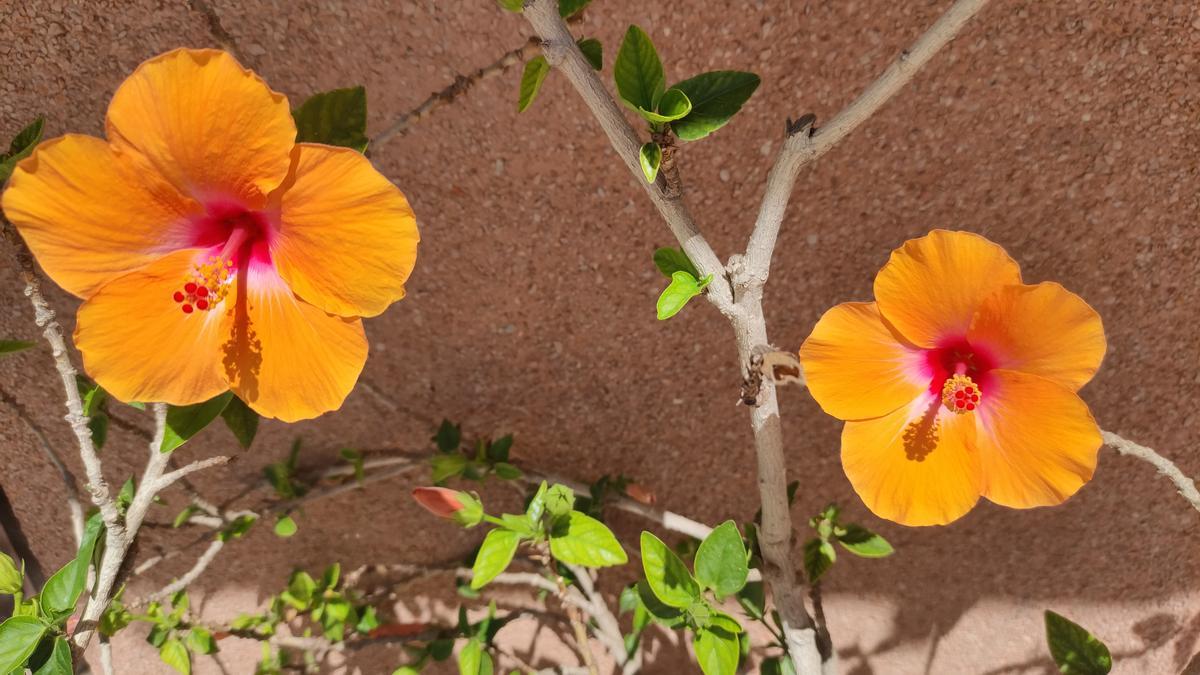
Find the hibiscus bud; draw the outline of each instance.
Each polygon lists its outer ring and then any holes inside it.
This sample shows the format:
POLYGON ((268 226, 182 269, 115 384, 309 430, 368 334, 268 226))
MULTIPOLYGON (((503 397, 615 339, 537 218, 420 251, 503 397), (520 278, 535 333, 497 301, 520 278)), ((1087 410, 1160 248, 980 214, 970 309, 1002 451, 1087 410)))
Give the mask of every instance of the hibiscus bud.
POLYGON ((630 483, 625 486, 625 494, 636 501, 646 505, 654 505, 656 501, 656 495, 644 487, 636 483, 630 483))
POLYGON ((438 487, 419 487, 412 491, 413 498, 424 508, 431 513, 439 517, 452 519, 465 527, 473 527, 481 521, 483 516, 483 508, 481 502, 469 493, 438 487))

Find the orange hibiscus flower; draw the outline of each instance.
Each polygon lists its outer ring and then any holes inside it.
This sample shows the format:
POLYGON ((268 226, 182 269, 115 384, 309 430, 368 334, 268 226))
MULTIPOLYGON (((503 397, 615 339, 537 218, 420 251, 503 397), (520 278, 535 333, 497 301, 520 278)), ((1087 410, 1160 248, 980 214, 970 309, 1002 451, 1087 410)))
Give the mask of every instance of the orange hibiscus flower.
POLYGON ((846 421, 842 436, 842 465, 856 492, 876 515, 906 525, 946 524, 966 514, 982 495, 996 504, 1017 508, 1059 504, 1076 492, 1093 474, 1102 436, 1084 401, 1075 393, 1094 376, 1107 348, 1100 316, 1085 302, 1056 283, 1022 284, 1018 265, 999 246, 976 234, 938 230, 898 248, 874 280, 875 303, 843 303, 824 314, 799 352, 809 390, 826 413, 846 421))
POLYGON ((353 149, 298 142, 288 101, 223 51, 180 49, 145 61, 115 92, 106 117, 107 140, 71 134, 43 143, 14 170, 1 204, 50 278, 83 301, 74 335, 87 372, 118 399, 193 405, 230 389, 260 414, 288 421, 310 418, 339 407, 356 381, 366 360, 367 344, 360 317, 375 316, 404 295, 404 285, 414 265, 419 233, 405 196, 353 149))

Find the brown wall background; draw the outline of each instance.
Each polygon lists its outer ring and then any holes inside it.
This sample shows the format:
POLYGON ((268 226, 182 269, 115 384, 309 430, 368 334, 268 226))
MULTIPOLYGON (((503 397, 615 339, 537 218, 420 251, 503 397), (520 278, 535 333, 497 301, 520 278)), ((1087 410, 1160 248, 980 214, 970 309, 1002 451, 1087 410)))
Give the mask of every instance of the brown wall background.
MULTIPOLYGON (((468 433, 515 433, 518 459, 584 480, 622 471, 656 492, 661 504, 704 520, 749 519, 757 506, 752 447, 727 324, 704 302, 666 323, 654 320, 654 300, 662 284, 649 255, 671 237, 562 76, 552 73, 532 110, 516 115, 517 71, 479 86, 405 135, 373 149, 373 161, 410 196, 422 229, 422 247, 408 298, 367 325, 373 351, 360 386, 339 413, 292 427, 267 422, 253 451, 197 481, 212 495, 231 495, 302 436, 306 465, 332 461, 340 447, 421 449, 441 417, 461 421, 468 433)), ((1200 476, 1200 333, 1195 316, 1200 294, 1200 11, 1195 2, 995 1, 886 108, 801 176, 779 243, 766 301, 773 341, 795 350, 823 310, 840 301, 870 298, 872 278, 892 248, 935 227, 975 229, 1005 246, 1022 265, 1027 281, 1058 280, 1093 304, 1105 318, 1110 348, 1101 373, 1083 392, 1102 426, 1157 449, 1200 476)), ((1107 641, 1124 673, 1200 673, 1200 519, 1150 467, 1104 449, 1095 479, 1063 507, 1017 513, 984 503, 950 528, 905 530, 867 514, 841 473, 836 447, 840 423, 823 415, 805 391, 781 393, 791 475, 801 480, 798 521, 832 500, 891 540, 900 553, 887 561, 840 561, 828 585, 827 609, 845 673, 1048 673, 1040 611, 1049 606, 1085 624, 1107 641)), ((606 81, 624 28, 635 22, 652 34, 672 80, 720 67, 754 70, 764 85, 730 127, 681 153, 689 204, 722 257, 743 247, 787 118, 811 111, 826 121, 939 15, 948 1, 596 1, 580 31, 605 43, 606 81)), ((488 63, 526 39, 527 25, 488 2, 209 0, 249 65, 297 102, 313 92, 358 83, 367 85, 374 132, 458 75, 488 63)), ((36 113, 46 113, 49 137, 70 131, 100 135, 108 97, 140 60, 175 47, 216 45, 205 16, 180 0, 0 0, 0 137, 8 138, 36 113)), ((415 477, 315 504, 300 517, 300 534, 280 542, 264 526, 233 547, 196 586, 205 617, 227 619, 280 588, 293 566, 421 563, 461 554, 472 540, 418 512, 407 496, 415 477)), ((41 559, 57 566, 70 552, 61 486, 14 409, 0 408, 0 480, 41 559)), ((65 455, 72 448, 49 355, 43 348, 0 361, 0 386, 21 402, 65 455)), ((31 313, 7 255, 0 273, 0 337, 32 338, 31 313)), ((111 478, 119 483, 144 463, 142 442, 116 430, 104 456, 111 478)), ((161 670, 138 632, 116 642, 128 673, 161 670)), ((444 593, 396 598, 399 614, 428 618, 455 599, 444 593)), ((362 672, 391 672, 401 653, 395 647, 357 656, 362 672)), ((181 451, 189 458, 228 450, 233 438, 216 430, 181 451)), ((137 583, 130 593, 155 589, 191 564, 184 556, 137 583)), ((190 541, 191 535, 153 530, 141 553, 190 541)), ((76 302, 56 289, 50 298, 70 328, 76 302)), ((256 646, 225 641, 226 663, 257 654, 256 646)), ((177 493, 153 518, 169 522, 182 502, 177 493)), ((523 649, 535 636, 528 625, 508 638, 523 649)), ((678 672, 667 654, 647 672, 678 672)), ((635 535, 642 522, 617 517, 621 530, 635 535)))

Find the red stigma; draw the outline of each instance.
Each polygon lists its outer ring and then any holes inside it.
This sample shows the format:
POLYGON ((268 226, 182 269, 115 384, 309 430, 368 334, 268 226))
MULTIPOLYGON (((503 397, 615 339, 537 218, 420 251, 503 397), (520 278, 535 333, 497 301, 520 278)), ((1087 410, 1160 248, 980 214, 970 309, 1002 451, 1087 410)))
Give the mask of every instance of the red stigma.
POLYGON ((965 414, 976 409, 981 399, 981 391, 978 386, 969 376, 962 374, 955 374, 944 381, 942 388, 942 400, 946 408, 957 414, 965 414))
POLYGON ((191 304, 184 303, 181 308, 185 314, 189 314, 193 312, 193 308, 191 304))
POLYGON ((182 292, 176 291, 173 296, 175 302, 179 303, 183 301, 185 297, 182 292))

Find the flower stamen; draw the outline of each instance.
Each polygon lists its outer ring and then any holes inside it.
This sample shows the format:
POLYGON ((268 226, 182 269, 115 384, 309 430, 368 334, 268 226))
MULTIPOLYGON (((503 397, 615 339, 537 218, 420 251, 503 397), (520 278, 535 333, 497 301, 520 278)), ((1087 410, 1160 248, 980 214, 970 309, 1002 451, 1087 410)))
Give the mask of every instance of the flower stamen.
POLYGON ((963 374, 956 374, 946 379, 942 389, 942 402, 948 409, 957 414, 964 414, 974 411, 980 405, 982 392, 978 385, 968 376, 963 374))
POLYGON ((219 256, 210 259, 207 263, 196 265, 188 276, 180 289, 173 292, 172 299, 177 303, 184 314, 191 314, 196 310, 209 311, 221 302, 228 294, 233 261, 223 256, 219 256))

